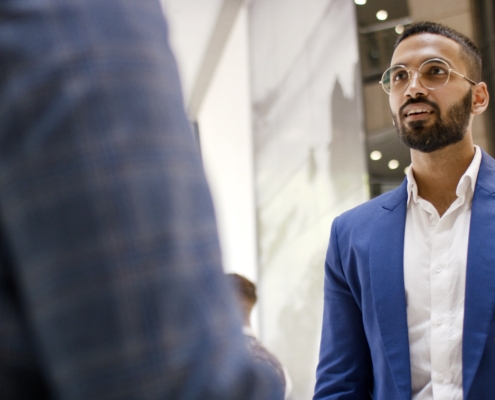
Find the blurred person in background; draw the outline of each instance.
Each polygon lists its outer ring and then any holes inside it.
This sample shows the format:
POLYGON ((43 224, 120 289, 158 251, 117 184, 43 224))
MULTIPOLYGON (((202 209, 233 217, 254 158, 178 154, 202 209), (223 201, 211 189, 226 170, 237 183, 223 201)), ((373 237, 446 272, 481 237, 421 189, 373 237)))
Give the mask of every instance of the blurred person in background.
POLYGON ((166 23, 158 0, 6 0, 0 2, 0 397, 7 400, 26 399, 215 399, 283 399, 283 388, 267 363, 253 361, 247 351, 227 280, 222 272, 213 209, 200 158, 186 119, 175 61, 168 44, 166 23))
POLYGON ((266 349, 258 339, 251 325, 251 313, 257 301, 256 285, 244 276, 234 273, 229 273, 227 276, 234 291, 238 306, 243 318, 243 331, 248 344, 248 348, 251 355, 255 358, 263 361, 271 365, 273 369, 276 373, 281 384, 285 385, 285 399, 289 398, 290 393, 292 389, 292 382, 287 370, 273 354, 266 349))

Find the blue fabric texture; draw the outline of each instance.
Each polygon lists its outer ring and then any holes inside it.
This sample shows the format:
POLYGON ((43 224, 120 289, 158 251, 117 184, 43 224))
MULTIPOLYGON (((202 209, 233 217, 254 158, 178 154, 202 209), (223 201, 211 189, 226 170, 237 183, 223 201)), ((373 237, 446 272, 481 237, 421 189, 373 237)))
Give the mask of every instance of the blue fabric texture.
MULTIPOLYGON (((398 399, 406 400, 411 398, 411 379, 406 304, 403 270, 403 256, 407 193, 405 180, 400 187, 342 214, 334 220, 325 264, 324 309, 320 354, 314 400, 398 399)), ((492 239, 495 235, 495 160, 483 152, 472 204, 466 275, 465 306, 462 350, 463 354, 463 393, 466 400, 494 400, 493 379, 495 372, 495 255, 492 239)))
POLYGON ((222 269, 212 203, 196 145, 185 114, 175 61, 168 44, 166 23, 158 0, 0 0, 0 399, 282 399, 283 391, 270 369, 250 359, 244 344, 241 325, 222 269))

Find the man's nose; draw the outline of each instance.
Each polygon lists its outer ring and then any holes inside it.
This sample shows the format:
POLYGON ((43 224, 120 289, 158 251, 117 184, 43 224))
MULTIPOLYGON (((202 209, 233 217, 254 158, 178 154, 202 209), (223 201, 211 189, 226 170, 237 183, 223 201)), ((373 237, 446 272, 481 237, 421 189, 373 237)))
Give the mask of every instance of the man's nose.
POLYGON ((428 94, 428 90, 422 83, 420 79, 420 72, 416 69, 410 69, 409 72, 409 83, 404 94, 407 96, 414 98, 420 96, 425 96, 428 94))

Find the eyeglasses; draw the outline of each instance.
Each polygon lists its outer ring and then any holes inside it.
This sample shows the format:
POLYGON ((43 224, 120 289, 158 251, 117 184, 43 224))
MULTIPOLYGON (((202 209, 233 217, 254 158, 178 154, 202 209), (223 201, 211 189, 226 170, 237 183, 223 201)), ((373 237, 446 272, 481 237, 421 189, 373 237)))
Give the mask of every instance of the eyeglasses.
MULTIPOLYGON (((434 90, 445 86, 449 80, 451 72, 456 74, 465 79, 475 86, 477 83, 463 75, 452 69, 449 66, 446 62, 440 59, 431 59, 426 61, 418 68, 418 79, 424 87, 430 90, 434 90)), ((408 70, 404 65, 397 65, 390 68, 385 71, 380 82, 385 92, 390 95, 401 94, 406 90, 410 82, 412 76, 411 71, 417 68, 412 68, 408 70)))

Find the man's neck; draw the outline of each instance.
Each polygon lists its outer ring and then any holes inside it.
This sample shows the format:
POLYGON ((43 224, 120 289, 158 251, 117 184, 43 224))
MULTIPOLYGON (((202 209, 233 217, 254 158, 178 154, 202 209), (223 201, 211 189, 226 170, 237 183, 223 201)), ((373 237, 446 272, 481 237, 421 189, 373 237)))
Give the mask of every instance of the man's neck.
POLYGON ((415 180, 418 187, 418 192, 419 196, 428 201, 435 207, 440 216, 444 214, 457 197, 456 193, 456 189, 460 179, 467 169, 472 161, 475 153, 475 149, 471 140, 463 140, 462 142, 431 153, 423 153, 413 150, 411 151, 412 165, 415 180))

